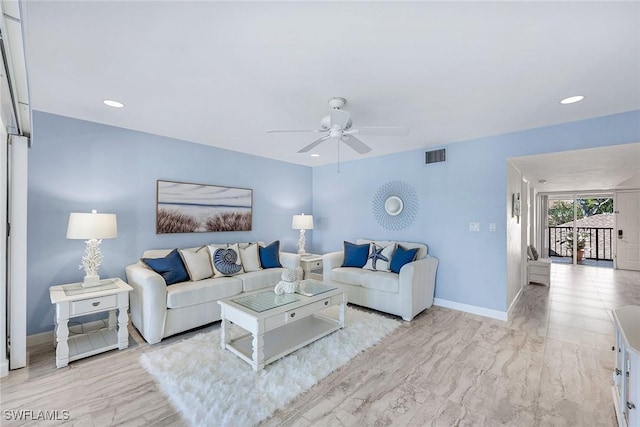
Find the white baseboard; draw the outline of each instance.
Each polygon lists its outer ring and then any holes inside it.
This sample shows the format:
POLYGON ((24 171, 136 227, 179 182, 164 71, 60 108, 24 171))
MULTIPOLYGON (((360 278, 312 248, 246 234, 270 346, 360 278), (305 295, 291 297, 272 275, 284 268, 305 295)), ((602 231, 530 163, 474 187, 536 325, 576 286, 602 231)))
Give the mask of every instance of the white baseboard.
POLYGON ((54 338, 53 331, 48 331, 50 332, 46 332, 27 336, 27 347, 31 347, 37 345, 45 343, 53 343, 54 338))
POLYGON ((434 305, 442 307, 449 308, 473 314, 496 319, 506 321, 508 317, 508 313, 507 312, 490 309, 466 304, 439 298, 434 298, 434 305))
POLYGON ((9 370, 9 366, 8 359, 2 359, 4 360, 0 361, 0 377, 4 377, 8 375, 9 370))
POLYGON ((510 305, 507 311, 507 317, 510 316, 512 310, 515 306, 519 299, 522 295, 524 290, 524 287, 521 287, 518 293, 510 305))

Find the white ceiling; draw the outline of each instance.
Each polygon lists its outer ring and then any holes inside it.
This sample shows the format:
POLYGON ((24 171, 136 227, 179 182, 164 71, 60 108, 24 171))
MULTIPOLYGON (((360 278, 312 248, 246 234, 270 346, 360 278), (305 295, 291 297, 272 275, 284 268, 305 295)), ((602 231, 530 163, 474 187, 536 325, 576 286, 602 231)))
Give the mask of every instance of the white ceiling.
MULTIPOLYGON (((368 157, 640 109, 640 2, 359 2, 67 1, 30 1, 22 3, 26 54, 32 109, 191 141, 311 166, 337 162, 336 144, 326 142, 318 148, 319 158, 295 152, 316 138, 315 134, 265 134, 265 129, 318 129, 320 119, 328 112, 327 100, 333 96, 345 97, 355 126, 409 126, 409 137, 360 137, 374 149, 368 157), (576 94, 586 95, 585 101, 571 105, 559 105, 559 99, 576 94), (100 103, 105 97, 125 102, 125 109, 112 109, 100 103)), ((362 157, 345 146, 340 153, 341 161, 362 157)))
POLYGON ((541 192, 569 192, 632 189, 640 189, 640 143, 629 144, 589 149, 567 151, 556 153, 513 158, 509 160, 530 180, 531 185, 541 192))

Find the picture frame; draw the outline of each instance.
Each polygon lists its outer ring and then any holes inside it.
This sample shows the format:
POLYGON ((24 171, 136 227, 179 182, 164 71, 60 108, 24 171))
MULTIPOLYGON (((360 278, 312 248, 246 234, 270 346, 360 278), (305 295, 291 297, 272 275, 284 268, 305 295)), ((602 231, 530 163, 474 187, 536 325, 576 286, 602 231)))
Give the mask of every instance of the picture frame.
POLYGON ((157 180, 156 189, 156 234, 207 232, 242 231, 252 231, 252 213, 253 193, 252 189, 162 180, 157 180))
POLYGON ((512 196, 512 217, 516 217, 519 223, 519 221, 521 213, 521 211, 520 192, 517 193, 513 193, 512 196))

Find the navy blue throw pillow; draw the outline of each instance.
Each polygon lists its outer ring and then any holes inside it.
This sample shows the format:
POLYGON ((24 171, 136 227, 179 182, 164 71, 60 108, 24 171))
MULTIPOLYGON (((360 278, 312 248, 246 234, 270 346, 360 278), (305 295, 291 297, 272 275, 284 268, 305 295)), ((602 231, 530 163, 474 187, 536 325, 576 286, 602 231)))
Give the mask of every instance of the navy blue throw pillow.
POLYGON ((416 257, 419 248, 406 249, 400 245, 398 245, 392 257, 390 266, 390 270, 395 273, 399 273, 401 268, 406 264, 413 261, 416 257))
POLYGON ((283 268, 279 260, 279 247, 280 243, 279 240, 272 243, 265 247, 259 246, 259 252, 260 262, 263 269, 276 268, 283 268))
POLYGON ((181 282, 188 281, 189 277, 181 257, 177 249, 173 249, 165 258, 142 258, 142 261, 153 270, 159 274, 164 278, 166 285, 170 285, 181 282))
POLYGON ((368 243, 360 245, 354 244, 350 242, 344 241, 344 259, 342 267, 354 267, 361 268, 365 266, 369 254, 369 250, 370 246, 368 243))

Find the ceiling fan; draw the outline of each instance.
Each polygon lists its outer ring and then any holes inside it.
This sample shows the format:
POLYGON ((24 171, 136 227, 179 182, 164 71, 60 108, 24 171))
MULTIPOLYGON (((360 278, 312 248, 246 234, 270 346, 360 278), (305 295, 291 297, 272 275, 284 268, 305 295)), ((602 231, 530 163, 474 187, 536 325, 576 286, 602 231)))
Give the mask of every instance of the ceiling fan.
POLYGON ((307 132, 322 133, 324 135, 298 151, 298 153, 304 153, 311 150, 326 140, 333 139, 344 142, 348 146, 360 154, 364 154, 372 150, 369 146, 356 137, 356 135, 404 136, 408 135, 409 129, 405 127, 366 127, 352 128, 351 114, 347 111, 341 109, 347 102, 345 98, 337 97, 333 97, 329 100, 330 114, 321 120, 321 129, 313 130, 267 130, 268 133, 275 133, 280 132, 284 133, 307 132))

